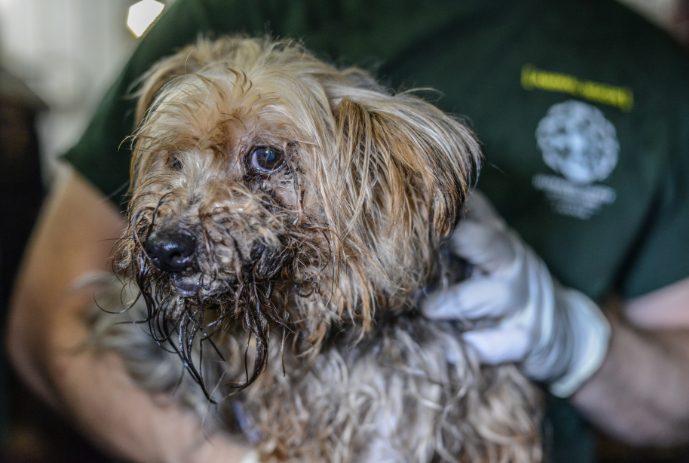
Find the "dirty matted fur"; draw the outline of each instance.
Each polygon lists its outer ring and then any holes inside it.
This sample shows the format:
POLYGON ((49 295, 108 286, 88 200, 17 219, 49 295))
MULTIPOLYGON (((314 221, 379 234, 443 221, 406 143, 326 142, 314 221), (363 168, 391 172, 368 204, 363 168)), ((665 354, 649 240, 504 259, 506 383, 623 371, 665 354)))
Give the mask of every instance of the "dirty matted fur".
POLYGON ((390 94, 360 69, 339 70, 313 57, 298 44, 263 39, 225 38, 213 42, 202 40, 155 65, 141 87, 132 167, 128 230, 117 246, 114 264, 125 285, 136 283, 135 295, 128 299, 120 288, 114 291, 115 302, 129 307, 117 317, 100 311, 93 324, 97 348, 118 350, 141 386, 152 392, 169 392, 206 418, 210 406, 219 427, 238 419, 264 461, 397 462, 463 461, 490 462, 532 462, 541 460, 539 436, 540 406, 537 392, 514 366, 481 367, 461 342, 462 323, 430 322, 417 313, 418 290, 437 284, 446 270, 438 250, 455 225, 480 153, 472 134, 457 121, 410 93, 390 94))

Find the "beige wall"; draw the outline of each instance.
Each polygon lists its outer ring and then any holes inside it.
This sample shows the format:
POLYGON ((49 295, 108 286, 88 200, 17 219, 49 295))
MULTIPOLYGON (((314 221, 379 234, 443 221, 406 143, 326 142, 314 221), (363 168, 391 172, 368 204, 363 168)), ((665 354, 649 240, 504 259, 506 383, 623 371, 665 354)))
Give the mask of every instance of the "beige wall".
POLYGON ((45 170, 48 178, 53 170, 55 157, 69 147, 81 133, 93 108, 110 80, 126 58, 135 42, 125 25, 126 12, 130 2, 124 0, 0 0, 0 56, 3 66, 26 81, 29 86, 50 105, 50 109, 41 119, 39 125, 44 155, 48 161, 45 170))
POLYGON ((629 6, 647 17, 657 24, 663 27, 669 28, 672 22, 677 2, 677 0, 619 0, 620 2, 629 6))

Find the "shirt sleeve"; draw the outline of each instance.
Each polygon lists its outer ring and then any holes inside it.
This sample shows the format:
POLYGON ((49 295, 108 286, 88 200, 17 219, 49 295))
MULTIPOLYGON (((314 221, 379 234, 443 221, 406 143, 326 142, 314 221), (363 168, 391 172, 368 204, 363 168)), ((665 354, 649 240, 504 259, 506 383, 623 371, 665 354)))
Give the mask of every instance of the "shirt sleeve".
POLYGON ((678 138, 673 151, 674 157, 670 159, 666 175, 661 180, 654 203, 654 209, 637 247, 624 272, 626 276, 621 283, 622 296, 633 298, 661 288, 689 277, 689 105, 685 104, 678 108, 676 116, 678 138))

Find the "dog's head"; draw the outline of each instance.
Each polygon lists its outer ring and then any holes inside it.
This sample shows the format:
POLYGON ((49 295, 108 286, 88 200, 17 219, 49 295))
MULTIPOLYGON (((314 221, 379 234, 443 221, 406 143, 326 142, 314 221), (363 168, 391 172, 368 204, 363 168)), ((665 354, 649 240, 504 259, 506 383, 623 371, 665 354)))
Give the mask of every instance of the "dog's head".
POLYGON ((282 327, 301 347, 317 350, 333 326, 353 327, 364 335, 379 312, 411 309, 413 293, 429 279, 438 243, 452 230, 478 158, 478 147, 467 128, 414 95, 388 93, 361 70, 339 70, 316 59, 298 45, 288 42, 235 38, 212 42, 202 41, 157 64, 142 85, 138 107, 139 127, 134 137, 129 228, 119 247, 118 270, 136 279, 149 306, 149 321, 159 337, 174 340, 175 350, 184 351, 197 334, 208 338, 218 329, 247 333, 256 340, 252 381, 264 366, 269 327, 282 327))

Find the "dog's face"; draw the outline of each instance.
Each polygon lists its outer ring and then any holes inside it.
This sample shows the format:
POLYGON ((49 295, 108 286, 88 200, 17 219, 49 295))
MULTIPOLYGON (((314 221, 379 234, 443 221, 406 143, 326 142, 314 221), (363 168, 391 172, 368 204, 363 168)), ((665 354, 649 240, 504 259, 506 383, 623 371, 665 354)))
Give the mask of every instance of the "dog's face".
POLYGON ((282 328, 302 348, 318 349, 333 325, 352 327, 363 335, 382 311, 411 309, 412 295, 428 280, 437 246, 453 227, 477 159, 479 150, 470 133, 461 125, 417 97, 387 94, 360 70, 338 70, 317 60, 295 44, 246 39, 226 39, 216 42, 200 42, 157 64, 143 85, 139 105, 140 126, 135 136, 128 232, 120 243, 117 265, 121 272, 135 277, 147 302, 151 326, 158 337, 175 340, 175 349, 182 352, 196 335, 210 337, 216 331, 243 333, 256 340, 252 381, 263 367, 270 327, 282 328))

